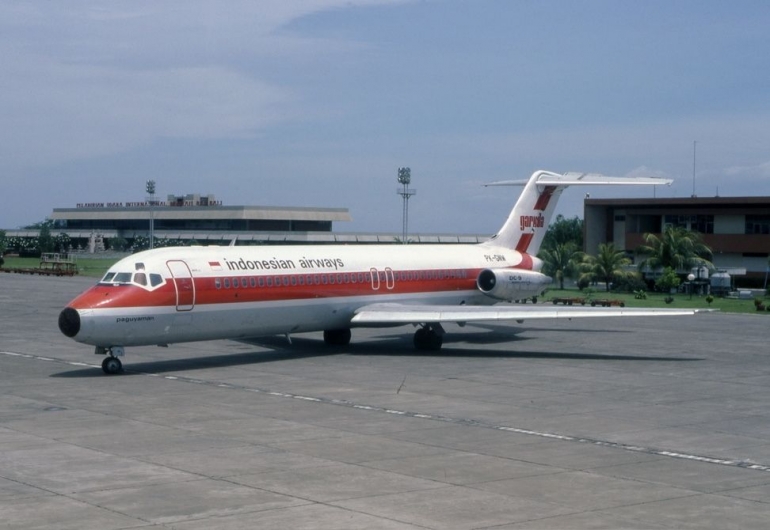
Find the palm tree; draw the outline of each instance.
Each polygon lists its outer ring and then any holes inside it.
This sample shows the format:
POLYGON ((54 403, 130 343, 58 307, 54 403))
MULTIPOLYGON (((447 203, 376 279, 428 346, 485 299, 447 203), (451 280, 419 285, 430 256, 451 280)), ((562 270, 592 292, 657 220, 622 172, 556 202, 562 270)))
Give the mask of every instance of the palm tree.
POLYGON ((701 241, 700 233, 690 231, 684 228, 668 226, 660 237, 654 234, 648 233, 644 234, 644 244, 637 249, 637 255, 648 256, 638 264, 640 270, 648 269, 653 270, 669 267, 676 271, 688 271, 694 267, 706 266, 713 269, 713 265, 707 258, 711 257, 712 253, 711 249, 701 241))
POLYGON ((556 243, 551 248, 543 249, 537 256, 543 260, 544 264, 542 273, 552 277, 559 282, 560 289, 564 290, 564 281, 565 277, 573 277, 578 268, 578 264, 582 259, 583 253, 579 252, 576 244, 572 242, 556 243))
POLYGON ((598 245, 598 252, 596 256, 585 255, 581 267, 582 272, 581 279, 593 281, 603 281, 606 286, 606 290, 610 291, 610 283, 616 278, 627 274, 625 267, 631 264, 631 260, 626 256, 624 251, 616 249, 614 243, 607 243, 598 245))

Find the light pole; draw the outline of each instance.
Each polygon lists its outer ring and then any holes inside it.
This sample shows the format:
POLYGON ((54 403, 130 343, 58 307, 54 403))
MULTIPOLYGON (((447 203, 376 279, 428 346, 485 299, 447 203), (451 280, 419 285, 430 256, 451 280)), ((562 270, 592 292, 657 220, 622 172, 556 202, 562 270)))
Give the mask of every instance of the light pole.
POLYGON ((149 226, 150 231, 149 240, 149 248, 152 249, 154 248, 154 213, 153 209, 155 190, 155 184, 156 184, 154 180, 148 180, 146 183, 146 191, 149 196, 150 223, 149 226))
POLYGON ((695 275, 691 273, 687 275, 687 277, 689 284, 690 298, 689 296, 690 301, 692 299, 693 289, 693 282, 695 279, 695 275))
POLYGON ((398 168, 398 182, 404 187, 397 190, 397 194, 401 195, 403 199, 402 230, 402 244, 408 244, 408 201, 410 197, 416 194, 416 190, 408 188, 411 181, 411 176, 410 167, 398 168))

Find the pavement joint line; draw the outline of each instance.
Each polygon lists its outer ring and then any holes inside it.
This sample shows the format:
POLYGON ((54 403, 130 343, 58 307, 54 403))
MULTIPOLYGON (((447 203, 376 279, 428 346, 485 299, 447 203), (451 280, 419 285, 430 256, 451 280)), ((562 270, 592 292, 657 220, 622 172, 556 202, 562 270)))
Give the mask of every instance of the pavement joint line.
MULTIPOLYGON (((401 416, 442 422, 452 424, 483 428, 526 435, 535 437, 587 444, 633 452, 732 467, 770 472, 770 465, 761 464, 743 460, 724 459, 633 445, 610 441, 545 432, 489 423, 467 418, 457 418, 446 416, 406 411, 361 404, 345 400, 306 396, 257 388, 205 380, 182 376, 162 375, 157 373, 125 370, 150 377, 158 377, 172 381, 204 385, 235 390, 242 390, 282 398, 293 399, 401 416)), ((98 365, 9 351, 0 351, 0 355, 23 358, 47 362, 53 362, 70 366, 101 368, 98 365)))

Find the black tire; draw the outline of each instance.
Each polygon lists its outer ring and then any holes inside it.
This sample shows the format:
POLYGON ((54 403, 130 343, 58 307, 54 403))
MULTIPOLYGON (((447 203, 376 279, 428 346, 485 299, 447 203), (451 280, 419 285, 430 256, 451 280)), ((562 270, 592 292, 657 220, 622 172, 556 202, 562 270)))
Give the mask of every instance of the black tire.
POLYGON ((441 349, 443 342, 443 336, 428 328, 420 328, 415 332, 413 341, 416 349, 423 351, 437 351, 441 349))
POLYGON ((103 360, 102 365, 102 369, 106 375, 114 375, 123 372, 122 363, 117 357, 108 356, 103 360))
POLYGON ((324 342, 328 345, 333 346, 344 346, 349 344, 351 340, 351 331, 348 327, 344 329, 325 330, 323 334, 324 338, 324 342))

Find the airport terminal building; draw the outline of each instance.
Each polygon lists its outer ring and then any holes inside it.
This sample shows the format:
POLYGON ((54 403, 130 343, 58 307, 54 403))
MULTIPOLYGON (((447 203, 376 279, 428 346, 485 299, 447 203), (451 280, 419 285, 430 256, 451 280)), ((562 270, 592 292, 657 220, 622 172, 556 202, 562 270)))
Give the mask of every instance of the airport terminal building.
MULTIPOLYGON (((86 248, 90 245, 93 252, 94 238, 105 243, 114 238, 122 238, 131 243, 137 238, 149 238, 152 219, 154 238, 203 244, 228 244, 234 240, 239 244, 325 243, 395 243, 400 241, 401 233, 348 233, 336 230, 338 223, 350 222, 352 218, 347 208, 329 208, 274 206, 226 206, 213 195, 188 194, 183 196, 169 195, 166 201, 83 203, 67 208, 55 208, 49 218, 55 223, 51 234, 65 233, 77 243, 75 247, 86 248)), ((488 235, 409 234, 410 241, 421 243, 476 243, 487 239, 488 235)), ((25 238, 39 236, 39 229, 7 230, 7 235, 25 238)))
POLYGON ((679 226, 701 233, 705 244, 713 250, 713 262, 717 269, 730 271, 739 276, 744 269, 746 278, 763 279, 768 269, 768 258, 770 254, 770 197, 688 197, 682 198, 632 199, 584 199, 585 252, 595 254, 600 243, 614 243, 616 248, 625 250, 630 256, 643 242, 643 234, 648 233, 660 234, 668 225, 679 226))
POLYGON ((83 238, 97 232, 106 238, 121 237, 128 240, 149 236, 150 219, 153 224, 155 237, 176 240, 217 241, 248 238, 258 233, 282 233, 293 234, 301 239, 302 234, 331 234, 334 222, 349 222, 351 218, 348 210, 343 208, 314 208, 259 206, 225 206, 212 195, 203 196, 194 194, 183 196, 170 195, 166 201, 114 203, 82 203, 73 208, 55 208, 51 216, 55 229, 63 231, 73 238, 83 238))

